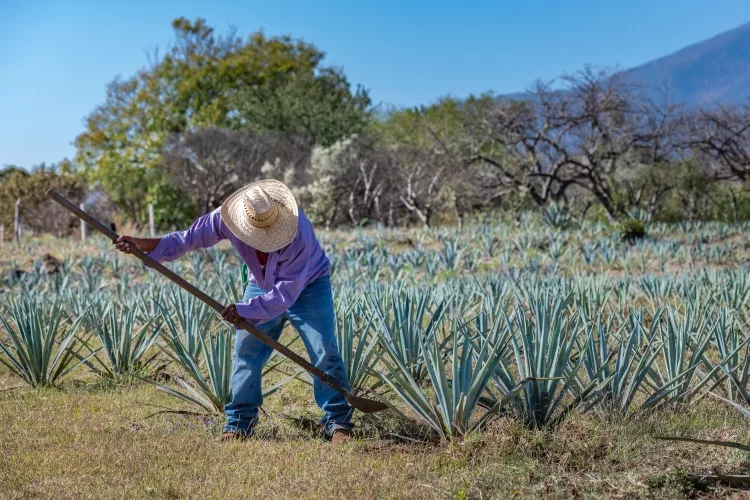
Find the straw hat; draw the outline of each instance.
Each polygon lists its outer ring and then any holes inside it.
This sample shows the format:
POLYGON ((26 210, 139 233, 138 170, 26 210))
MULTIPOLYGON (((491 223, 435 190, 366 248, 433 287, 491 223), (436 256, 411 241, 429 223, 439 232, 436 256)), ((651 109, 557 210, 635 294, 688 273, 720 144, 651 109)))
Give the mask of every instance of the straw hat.
POLYGON ((270 179, 254 182, 240 189, 231 195, 223 204, 220 211, 222 219, 232 233, 243 242, 255 249, 266 253, 276 251, 290 244, 295 238, 298 225, 298 206, 292 193, 286 185, 277 180, 270 179))

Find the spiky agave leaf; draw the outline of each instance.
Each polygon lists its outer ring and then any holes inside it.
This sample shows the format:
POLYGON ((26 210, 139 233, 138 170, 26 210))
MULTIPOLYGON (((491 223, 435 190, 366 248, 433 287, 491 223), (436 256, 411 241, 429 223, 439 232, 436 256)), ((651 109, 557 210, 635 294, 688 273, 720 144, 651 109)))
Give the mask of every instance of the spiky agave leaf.
POLYGON ((381 372, 381 377, 416 415, 433 429, 442 440, 457 439, 487 422, 486 415, 479 419, 478 424, 472 425, 472 420, 479 405, 479 400, 492 376, 497 365, 502 356, 502 350, 493 345, 485 338, 481 339, 479 345, 474 344, 468 325, 464 324, 451 332, 449 340, 452 346, 447 357, 441 348, 441 343, 433 336, 426 338, 422 346, 428 378, 433 392, 428 391, 413 377, 410 369, 403 361, 399 352, 390 343, 384 346, 388 356, 383 362, 385 370, 381 372))
POLYGON ((387 307, 370 299, 370 308, 377 316, 379 320, 376 325, 379 329, 381 344, 389 344, 392 352, 397 353, 404 365, 409 366, 413 377, 417 380, 423 380, 427 374, 421 346, 438 332, 445 309, 445 303, 441 302, 431 307, 432 302, 430 293, 416 292, 404 292, 397 290, 388 295, 391 305, 391 313, 389 317, 387 307))
POLYGON ((62 301, 59 297, 50 305, 40 296, 27 296, 20 299, 12 299, 9 308, 10 317, 15 327, 2 314, 0 320, 10 340, 10 347, 0 341, 0 351, 6 358, 0 357, 0 362, 33 387, 52 385, 75 368, 81 363, 78 353, 82 347, 76 336, 82 317, 68 324, 65 319, 62 301))
POLYGON ((718 366, 718 378, 711 390, 721 386, 730 400, 740 396, 745 402, 750 403, 750 337, 745 337, 736 323, 736 318, 725 308, 721 308, 717 316, 711 343, 719 356, 717 362, 704 352, 703 361, 710 371, 718 366))
MULTIPOLYGON (((625 416, 632 411, 636 398, 649 379, 651 366, 658 358, 660 351, 655 346, 657 338, 656 329, 663 309, 658 309, 653 317, 648 333, 644 328, 643 310, 637 309, 630 311, 626 319, 619 317, 621 327, 616 332, 611 320, 605 321, 600 317, 595 320, 587 320, 587 345, 585 349, 581 348, 584 358, 583 366, 589 380, 598 380, 600 384, 593 394, 585 409, 598 406, 605 410, 613 410, 625 416)), ((635 410, 641 410, 640 406, 635 410)))
POLYGON ((558 424, 573 409, 581 405, 598 385, 598 379, 585 383, 580 379, 579 370, 585 358, 585 353, 576 352, 577 339, 582 329, 575 314, 566 309, 571 296, 548 290, 540 294, 528 293, 526 296, 530 306, 530 314, 522 306, 518 306, 510 313, 503 311, 505 324, 509 337, 510 353, 508 358, 501 358, 493 377, 493 388, 503 396, 507 396, 523 380, 529 380, 511 406, 523 418, 526 425, 533 428, 558 424), (579 387, 570 403, 564 404, 565 395, 579 387))
POLYGON ((88 311, 87 316, 87 322, 94 331, 101 344, 101 350, 104 354, 100 356, 96 350, 90 360, 84 362, 99 375, 114 378, 142 370, 155 360, 156 354, 148 357, 147 352, 153 347, 161 329, 161 323, 154 325, 155 319, 149 320, 136 329, 135 325, 137 314, 137 309, 119 305, 111 304, 102 311, 88 311))
MULTIPOLYGON (((200 339, 200 345, 206 376, 199 365, 199 359, 192 354, 179 334, 170 336, 170 331, 163 334, 167 343, 165 351, 180 368, 185 378, 175 377, 182 390, 147 379, 142 379, 154 385, 160 390, 196 406, 205 412, 219 414, 223 412, 224 407, 231 399, 231 380, 234 331, 223 327, 215 336, 203 334, 200 339)), ((271 387, 264 389, 263 395, 267 397, 287 383, 301 375, 301 368, 271 387)), ((267 368, 264 374, 272 369, 267 368)))
MULTIPOLYGON (((214 311, 205 303, 201 301, 194 296, 185 292, 178 288, 174 287, 169 290, 168 296, 170 303, 169 311, 174 311, 171 316, 176 320, 176 325, 179 326, 187 347, 194 356, 199 356, 201 352, 201 338, 203 333, 208 329, 213 318, 214 311)), ((166 308, 160 307, 163 315, 168 314, 166 308)), ((170 322, 170 329, 175 323, 175 322, 170 322)))
POLYGON ((373 325, 374 315, 367 313, 360 302, 350 304, 339 300, 336 317, 335 333, 338 347, 346 368, 352 392, 356 394, 364 390, 371 376, 377 375, 374 369, 380 357, 377 349, 379 338, 378 334, 373 331, 373 325))
POLYGON ((702 388, 712 381, 719 367, 713 367, 707 374, 700 369, 703 364, 704 354, 713 336, 713 329, 708 327, 706 315, 693 324, 693 314, 687 308, 684 315, 667 305, 665 319, 659 322, 658 337, 660 344, 660 355, 664 365, 664 369, 657 363, 651 363, 647 384, 652 390, 641 408, 648 409, 667 404, 684 403, 699 393, 702 388))

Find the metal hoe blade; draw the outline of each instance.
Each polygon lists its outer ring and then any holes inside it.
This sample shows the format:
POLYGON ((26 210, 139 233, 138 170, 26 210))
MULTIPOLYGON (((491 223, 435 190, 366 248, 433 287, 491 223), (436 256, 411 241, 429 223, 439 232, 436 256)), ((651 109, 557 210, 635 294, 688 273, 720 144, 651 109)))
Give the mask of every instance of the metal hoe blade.
POLYGON ((356 396, 350 393, 347 393, 343 395, 352 407, 364 413, 374 413, 388 409, 387 405, 379 401, 356 396))
MULTIPOLYGON (((249 333, 279 352, 317 378, 344 396, 352 407, 364 413, 372 413, 388 409, 387 405, 381 402, 353 395, 337 380, 333 378, 287 347, 272 338, 243 319, 235 325, 249 333)), ((153 269, 157 271, 189 293, 205 303, 220 314, 223 310, 224 306, 167 268, 136 248, 131 248, 131 254, 153 269)), ((119 235, 55 191, 51 188, 46 195, 113 241, 118 239, 119 235)))

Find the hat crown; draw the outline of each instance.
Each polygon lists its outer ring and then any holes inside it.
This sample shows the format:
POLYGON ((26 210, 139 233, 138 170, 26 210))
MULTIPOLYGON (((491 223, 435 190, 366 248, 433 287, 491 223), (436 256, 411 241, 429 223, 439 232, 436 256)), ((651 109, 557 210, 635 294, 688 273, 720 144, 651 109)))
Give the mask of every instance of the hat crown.
POLYGON ((254 213, 261 214, 268 212, 272 207, 272 199, 266 191, 261 186, 252 186, 245 195, 245 202, 246 208, 254 213))
POLYGON ((250 224, 259 228, 266 228, 272 225, 278 217, 279 213, 277 204, 273 198, 260 186, 252 186, 243 197, 243 204, 246 215, 250 224))
POLYGON ((238 189, 225 200, 221 207, 221 218, 229 231, 238 239, 250 247, 268 253, 277 251, 289 245, 297 235, 300 213, 294 196, 289 188, 279 181, 271 179, 257 181, 238 189))

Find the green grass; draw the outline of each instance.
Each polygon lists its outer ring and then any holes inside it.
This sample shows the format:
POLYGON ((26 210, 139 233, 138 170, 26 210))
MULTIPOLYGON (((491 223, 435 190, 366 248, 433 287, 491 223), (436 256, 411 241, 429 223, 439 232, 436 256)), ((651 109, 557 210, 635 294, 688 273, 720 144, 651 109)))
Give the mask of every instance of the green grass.
MULTIPOLYGON (((216 443, 222 421, 169 414, 152 415, 161 406, 174 407, 174 401, 147 384, 69 380, 57 389, 17 389, 0 392, 0 480, 2 497, 193 498, 243 497, 332 498, 356 497, 505 498, 518 494, 522 497, 621 496, 685 497, 702 488, 719 495, 739 492, 717 485, 705 485, 689 476, 718 469, 725 473, 748 470, 747 454, 726 449, 652 440, 649 435, 685 435, 750 442, 750 425, 726 407, 708 400, 676 412, 665 411, 636 421, 610 420, 589 414, 573 416, 555 431, 530 431, 513 419, 499 419, 484 433, 446 447, 405 442, 388 435, 399 426, 391 414, 358 419, 357 439, 350 445, 335 447, 321 438, 317 428, 309 429, 286 417, 318 417, 308 385, 293 382, 268 399, 257 437, 244 443, 216 443)), ((13 386, 17 380, 6 374, 0 376, 0 387, 13 386)))
MULTIPOLYGON (((377 375, 393 355, 378 340, 376 366, 362 378, 363 387, 373 387, 412 419, 401 419, 395 411, 356 416, 356 440, 348 446, 334 447, 323 439, 310 385, 293 380, 267 398, 256 438, 244 443, 216 443, 224 417, 198 417, 163 412, 164 408, 195 411, 195 407, 127 374, 115 378, 98 376, 82 365, 52 387, 4 389, 20 385, 22 381, 0 365, 0 497, 185 498, 239 497, 372 498, 645 497, 674 498, 749 494, 705 479, 701 475, 750 473, 750 456, 739 450, 674 441, 658 441, 650 435, 750 443, 750 421, 730 406, 705 394, 709 387, 739 404, 742 391, 717 379, 700 388, 701 375, 720 362, 736 370, 737 386, 747 385, 746 345, 724 363, 717 335, 734 349, 746 341, 750 322, 750 225, 701 224, 689 227, 662 224, 649 226, 649 239, 626 245, 612 227, 592 224, 555 233, 532 219, 520 226, 505 224, 401 231, 375 230, 320 234, 334 263, 333 295, 357 310, 340 332, 352 353, 368 325, 380 335, 387 321, 398 327, 399 343, 420 338, 437 306, 445 301, 445 317, 436 333, 443 353, 453 352, 452 336, 466 321, 477 345, 495 324, 503 334, 510 318, 529 317, 528 329, 510 322, 517 344, 525 331, 524 357, 540 342, 529 327, 541 328, 539 338, 551 339, 555 318, 570 321, 558 339, 564 344, 575 331, 580 338, 569 356, 537 356, 546 375, 560 368, 574 383, 560 393, 563 406, 574 401, 591 380, 608 380, 597 364, 617 361, 609 356, 621 333, 630 336, 653 327, 655 334, 636 339, 632 352, 655 357, 647 372, 626 371, 645 376, 631 403, 611 412, 612 398, 577 407, 557 425, 534 425, 517 404, 483 431, 427 445, 428 428, 377 375), (636 411, 655 391, 696 360, 700 366, 684 391, 672 390, 655 411, 636 411), (426 315, 406 314, 406 294, 425 295, 432 296, 426 315), (529 307, 542 297, 562 298, 571 294, 571 302, 561 313, 529 307), (657 310, 675 321, 653 321, 657 310), (701 342, 712 338, 701 358, 701 342), (498 240, 489 251, 488 237, 498 240), (382 303, 383 317, 373 311, 382 303)), ((36 294, 41 300, 64 295, 68 325, 93 303, 117 303, 137 308, 135 328, 162 314, 156 299, 161 298, 170 315, 190 317, 190 307, 165 300, 176 289, 132 259, 115 259, 110 244, 99 238, 85 243, 41 238, 6 247, 0 256, 0 272, 16 267, 28 271, 24 282, 0 281, 0 314, 7 313, 5 298, 36 294), (68 262, 69 291, 60 294, 61 279, 36 274, 34 263, 47 250, 68 262)), ((238 257, 223 244, 220 250, 200 253, 171 265, 174 269, 223 302, 233 300, 239 278, 238 257)), ((155 362, 136 374, 177 387, 166 375, 186 375, 167 355, 165 338, 159 338, 155 362)), ((528 385, 529 409, 545 399, 543 387, 555 385, 557 377, 528 385)), ((295 368, 286 361, 263 379, 268 388, 287 377, 295 368)), ((524 377, 511 348, 501 364, 514 381, 524 377)), ((417 383, 412 389, 430 399, 440 399, 434 383, 417 383)), ((215 320, 183 334, 190 340, 192 331, 216 335, 221 326, 215 320)), ((496 399, 503 390, 494 376, 483 396, 496 399)), ((453 387, 454 373, 441 383, 443 396, 453 387)), ((455 358, 467 369, 478 362, 476 357, 455 358)), ((100 348, 89 326, 79 334, 100 348)), ((463 427, 469 428, 485 410, 478 411, 463 427)), ((0 341, 10 346, 8 334, 0 330, 0 341)), ((291 328, 282 342, 294 339, 291 328)), ((209 374, 202 363, 199 376, 209 374)))

